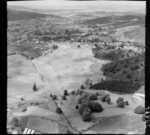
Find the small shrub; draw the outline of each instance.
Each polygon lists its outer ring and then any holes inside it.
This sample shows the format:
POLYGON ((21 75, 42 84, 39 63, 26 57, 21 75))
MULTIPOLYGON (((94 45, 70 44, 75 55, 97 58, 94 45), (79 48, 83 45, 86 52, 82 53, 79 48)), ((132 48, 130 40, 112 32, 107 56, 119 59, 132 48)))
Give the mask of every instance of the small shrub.
POLYGON ((57 107, 56 109, 56 113, 61 114, 62 114, 62 112, 61 108, 57 107))
POLYGON ((56 100, 57 98, 56 94, 55 96, 54 94, 52 97, 53 100, 56 100))
POLYGON ((87 111, 84 111, 82 114, 82 120, 86 122, 92 121, 91 120, 91 113, 87 111))
POLYGON ((34 81, 33 87, 33 91, 37 91, 36 83, 34 81))
POLYGON ((65 97, 66 96, 68 95, 68 91, 66 89, 64 92, 65 97))
POLYGON ((66 100, 67 99, 65 95, 63 95, 62 98, 62 100, 66 100))

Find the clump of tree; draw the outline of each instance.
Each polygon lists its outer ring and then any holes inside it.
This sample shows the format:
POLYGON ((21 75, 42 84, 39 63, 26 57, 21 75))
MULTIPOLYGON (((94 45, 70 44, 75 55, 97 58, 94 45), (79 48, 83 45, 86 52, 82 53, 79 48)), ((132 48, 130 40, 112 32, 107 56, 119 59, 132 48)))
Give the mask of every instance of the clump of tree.
POLYGON ((82 117, 82 120, 86 122, 90 122, 92 119, 91 115, 92 113, 88 111, 85 110, 82 114, 81 119, 82 117))
POLYGON ((114 92, 127 93, 125 94, 130 93, 135 93, 135 91, 136 91, 140 88, 141 84, 137 82, 136 82, 134 86, 133 84, 130 80, 130 82, 128 81, 114 80, 110 80, 108 81, 104 81, 99 83, 93 84, 90 88, 90 89, 94 89, 98 90, 103 89, 107 89, 109 91, 114 92))
POLYGON ((116 100, 116 102, 118 107, 123 108, 126 106, 124 105, 129 105, 128 101, 124 101, 124 98, 120 97, 116 100))
POLYGON ((109 94, 104 94, 101 99, 102 102, 106 102, 108 97, 111 95, 109 94))
POLYGON ((56 113, 61 114, 62 114, 62 112, 61 108, 57 107, 56 109, 56 113))
POLYGON ((55 95, 53 95, 52 98, 53 100, 57 100, 57 96, 55 95))
POLYGON ((117 104, 124 101, 124 98, 120 97, 118 97, 118 99, 116 101, 117 104))
POLYGON ((119 102, 117 105, 118 107, 123 108, 125 107, 125 102, 119 102))
POLYGON ((33 87, 33 91, 37 91, 36 83, 34 81, 33 87))
POLYGON ((87 100, 83 100, 84 102, 83 101, 79 109, 79 114, 81 114, 82 116, 83 111, 88 108, 91 112, 102 112, 103 110, 102 106, 100 106, 102 105, 96 102, 90 101, 86 99, 87 100))
POLYGON ((140 105, 138 106, 134 109, 134 112, 137 114, 144 114, 145 112, 145 108, 142 106, 140 105))

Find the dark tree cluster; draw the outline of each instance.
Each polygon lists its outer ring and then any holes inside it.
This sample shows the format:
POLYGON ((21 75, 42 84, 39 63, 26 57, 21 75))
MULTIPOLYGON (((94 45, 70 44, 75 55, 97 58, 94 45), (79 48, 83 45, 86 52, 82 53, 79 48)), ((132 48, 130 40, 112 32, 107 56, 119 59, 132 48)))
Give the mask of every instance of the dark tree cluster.
POLYGON ((91 101, 87 98, 80 97, 79 100, 80 104, 81 104, 79 109, 79 113, 82 117, 82 120, 88 122, 86 121, 91 121, 91 116, 93 112, 102 112, 103 110, 102 106, 100 106, 102 105, 96 102, 91 101))

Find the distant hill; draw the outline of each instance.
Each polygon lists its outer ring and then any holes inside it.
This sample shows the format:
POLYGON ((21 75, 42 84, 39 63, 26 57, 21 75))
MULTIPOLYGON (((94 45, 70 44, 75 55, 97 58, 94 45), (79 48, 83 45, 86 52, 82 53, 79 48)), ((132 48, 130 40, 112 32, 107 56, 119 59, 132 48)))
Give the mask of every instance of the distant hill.
MULTIPOLYGON (((83 24, 87 24, 91 25, 98 24, 104 24, 111 23, 115 24, 119 22, 117 21, 122 21, 126 20, 128 22, 134 19, 137 19, 137 22, 141 21, 144 22, 145 20, 145 16, 137 15, 122 15, 124 16, 120 15, 122 16, 118 15, 118 17, 116 14, 115 16, 111 16, 101 17, 94 19, 87 20, 83 22, 83 24)), ((125 23, 124 21, 123 24, 125 23)))
POLYGON ((42 14, 34 12, 26 11, 19 11, 8 9, 7 10, 7 15, 8 21, 24 20, 35 19, 37 19, 47 17, 53 17, 58 18, 58 16, 52 15, 42 14))

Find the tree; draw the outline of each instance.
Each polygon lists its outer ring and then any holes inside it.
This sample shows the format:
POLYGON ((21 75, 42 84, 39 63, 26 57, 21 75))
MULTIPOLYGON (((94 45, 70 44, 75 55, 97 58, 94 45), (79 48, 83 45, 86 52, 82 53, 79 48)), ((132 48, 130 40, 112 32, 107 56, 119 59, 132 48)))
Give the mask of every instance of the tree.
POLYGON ((108 104, 110 104, 111 100, 110 96, 107 96, 106 99, 105 99, 108 104))
POLYGON ((79 109, 79 106, 77 105, 74 107, 77 109, 79 109))
POLYGON ((81 85, 81 89, 84 89, 84 87, 85 86, 81 85))
POLYGON ((63 95, 62 98, 62 100, 66 100, 67 99, 65 95, 63 95))
POLYGON ((92 112, 102 112, 103 110, 102 106, 100 105, 102 104, 98 104, 100 103, 90 101, 88 104, 88 106, 92 112))
POLYGON ((99 93, 97 91, 96 96, 99 96, 99 93))
POLYGON ((62 114, 62 112, 61 108, 57 107, 56 109, 56 113, 61 114, 62 114))
POLYGON ((118 97, 118 99, 116 101, 117 104, 124 101, 124 98, 120 97, 118 97))
POLYGON ((52 97, 53 100, 56 100, 57 98, 56 94, 55 96, 54 94, 52 97))
POLYGON ((127 101, 125 101, 126 105, 129 105, 129 102, 127 101))
POLYGON ((142 106, 140 105, 138 106, 134 109, 134 112, 137 114, 144 114, 145 112, 145 108, 142 106))
POLYGON ((103 95, 102 99, 101 97, 102 102, 105 102, 107 97, 111 96, 109 95, 111 94, 107 94, 103 95))
POLYGON ((98 100, 97 95, 91 95, 89 98, 89 100, 97 100, 97 98, 98 100))
POLYGON ((37 91, 36 83, 34 81, 33 87, 33 91, 37 91))
POLYGON ((91 120, 91 113, 87 111, 84 111, 82 114, 82 120, 86 122, 92 121, 91 120))
POLYGON ((126 103, 124 101, 120 101, 117 105, 118 107, 123 108, 124 108, 126 103))
POLYGON ((65 88, 64 95, 67 96, 68 94, 68 92, 65 88))

